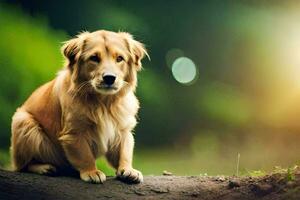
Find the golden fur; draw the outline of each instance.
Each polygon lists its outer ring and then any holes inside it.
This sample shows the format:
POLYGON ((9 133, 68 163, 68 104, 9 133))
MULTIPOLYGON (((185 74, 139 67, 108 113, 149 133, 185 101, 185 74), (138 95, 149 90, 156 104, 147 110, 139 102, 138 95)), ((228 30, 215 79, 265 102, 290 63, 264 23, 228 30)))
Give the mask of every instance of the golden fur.
POLYGON ((116 170, 117 176, 122 180, 132 182, 142 182, 143 178, 141 172, 132 168, 132 161, 134 142, 132 131, 136 124, 136 117, 139 107, 139 103, 134 93, 137 83, 137 73, 141 68, 141 60, 147 53, 142 43, 133 39, 130 34, 122 32, 117 33, 108 31, 98 31, 90 33, 85 32, 66 42, 62 48, 62 52, 66 59, 66 67, 60 71, 55 79, 38 88, 16 112, 13 117, 12 124, 11 152, 14 169, 18 171, 28 171, 41 174, 46 174, 60 169, 71 167, 78 171, 82 180, 95 183, 102 183, 105 179, 105 174, 96 168, 95 161, 97 157, 105 155, 107 159, 116 170), (117 77, 112 89, 103 87, 103 76, 105 72, 114 73, 117 77))

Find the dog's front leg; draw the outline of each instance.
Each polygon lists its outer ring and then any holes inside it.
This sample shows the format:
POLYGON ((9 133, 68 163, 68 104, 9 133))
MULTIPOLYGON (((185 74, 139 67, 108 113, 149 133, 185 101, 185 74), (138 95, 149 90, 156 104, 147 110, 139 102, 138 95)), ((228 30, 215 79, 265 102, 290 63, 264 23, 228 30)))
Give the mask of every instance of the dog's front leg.
POLYGON ((123 181, 127 182, 138 183, 143 182, 143 176, 141 172, 135 169, 133 169, 132 165, 132 161, 134 144, 134 140, 133 136, 131 132, 130 132, 123 134, 121 140, 119 152, 119 165, 117 171, 117 177, 123 181))
POLYGON ((60 140, 67 158, 68 160, 72 165, 72 166, 80 172, 80 178, 85 181, 87 182, 98 183, 103 183, 106 179, 106 178, 105 174, 96 168, 95 159, 95 158, 92 153, 90 146, 85 138, 79 135, 72 134, 68 134, 60 137, 60 140))

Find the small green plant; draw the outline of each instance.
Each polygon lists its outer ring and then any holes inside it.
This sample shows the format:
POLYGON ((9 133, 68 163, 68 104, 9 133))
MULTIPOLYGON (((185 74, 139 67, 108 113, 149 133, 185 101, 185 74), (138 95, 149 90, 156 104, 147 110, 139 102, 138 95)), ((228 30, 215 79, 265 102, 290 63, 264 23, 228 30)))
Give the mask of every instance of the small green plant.
POLYGON ((291 168, 288 168, 287 171, 287 181, 294 181, 295 179, 294 173, 293 172, 291 168))
POLYGON ((236 176, 239 176, 239 172, 240 158, 240 153, 238 153, 237 158, 236 172, 236 176))
POLYGON ((267 173, 265 171, 261 170, 254 170, 248 171, 247 169, 247 174, 249 174, 249 176, 254 177, 258 177, 265 176, 267 173))
POLYGON ((286 177, 287 181, 294 181, 295 179, 295 174, 294 176, 295 171, 299 168, 298 167, 297 165, 292 166, 294 167, 283 168, 279 166, 276 166, 273 172, 274 173, 283 173, 285 174, 286 172, 286 177))
POLYGON ((288 169, 287 168, 283 168, 280 166, 275 166, 273 172, 274 173, 287 173, 288 171, 288 169))

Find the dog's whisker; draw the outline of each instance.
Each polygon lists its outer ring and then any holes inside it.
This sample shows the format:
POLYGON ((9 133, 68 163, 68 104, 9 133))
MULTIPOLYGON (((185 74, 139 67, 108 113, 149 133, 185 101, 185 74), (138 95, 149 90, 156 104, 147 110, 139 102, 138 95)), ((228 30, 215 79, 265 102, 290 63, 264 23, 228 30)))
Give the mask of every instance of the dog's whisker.
POLYGON ((77 96, 82 96, 83 94, 83 92, 84 94, 86 90, 83 90, 87 85, 88 87, 89 81, 86 81, 82 83, 78 86, 77 86, 76 90, 71 93, 73 93, 72 98, 73 99, 77 96))

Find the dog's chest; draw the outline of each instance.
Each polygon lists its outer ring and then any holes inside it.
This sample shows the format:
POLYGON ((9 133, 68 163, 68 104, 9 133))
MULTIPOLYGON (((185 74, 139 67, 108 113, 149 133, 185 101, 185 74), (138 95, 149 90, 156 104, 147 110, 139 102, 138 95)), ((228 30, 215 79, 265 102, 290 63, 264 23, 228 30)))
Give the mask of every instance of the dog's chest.
POLYGON ((99 122, 97 125, 97 132, 99 136, 98 147, 100 151, 104 153, 107 152, 109 145, 113 144, 115 141, 118 136, 119 138, 118 132, 119 132, 117 123, 110 114, 106 113, 104 113, 100 116, 99 117, 99 122))
POLYGON ((135 116, 137 112, 138 108, 138 103, 134 95, 128 95, 124 100, 109 110, 107 107, 101 107, 96 111, 95 115, 97 123, 96 123, 98 139, 97 143, 99 154, 106 153, 110 147, 116 147, 119 143, 121 139, 124 132, 130 132, 134 128, 136 124, 136 120, 135 116))

